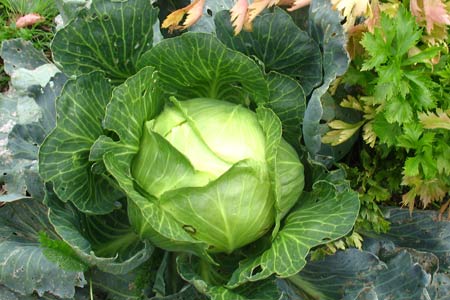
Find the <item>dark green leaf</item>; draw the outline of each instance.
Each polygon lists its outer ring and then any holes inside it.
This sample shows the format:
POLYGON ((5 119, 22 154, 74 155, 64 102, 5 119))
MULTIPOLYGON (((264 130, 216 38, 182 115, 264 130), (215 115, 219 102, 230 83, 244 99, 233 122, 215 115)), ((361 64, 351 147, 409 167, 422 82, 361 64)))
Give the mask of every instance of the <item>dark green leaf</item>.
POLYGON ((233 28, 230 21, 230 13, 227 11, 223 11, 217 14, 215 18, 217 37, 229 47, 250 56, 255 56, 263 63, 266 72, 275 71, 289 76, 299 81, 306 95, 310 94, 313 88, 321 84, 322 78, 322 59, 320 49, 317 43, 305 32, 298 27, 293 21, 291 17, 280 8, 276 8, 273 12, 263 14, 255 19, 253 23, 253 30, 250 32, 243 31, 235 37, 233 28))
MULTIPOLYGON (((273 300, 282 299, 281 291, 279 291, 275 279, 271 278, 253 283, 248 283, 235 289, 229 289, 219 284, 210 282, 211 278, 206 279, 201 276, 200 271, 204 276, 206 272, 204 262, 200 262, 198 258, 185 255, 177 257, 177 264, 180 275, 200 292, 205 295, 209 296, 213 300, 273 300)), ((208 276, 215 276, 210 273, 208 276)))
POLYGON ((111 80, 121 82, 137 71, 136 64, 141 55, 153 46, 153 26, 157 20, 158 9, 153 7, 149 1, 134 0, 120 1, 99 0, 92 2, 89 9, 85 9, 79 15, 63 28, 57 32, 51 46, 55 62, 63 68, 64 73, 71 75, 78 75, 98 70, 104 71, 111 80))
MULTIPOLYGON (((146 242, 142 242, 130 226, 125 209, 116 210, 109 214, 105 215, 88 215, 81 213, 69 203, 64 204, 49 190, 46 199, 47 204, 50 208, 49 217, 50 221, 61 238, 73 249, 76 254, 78 259, 85 265, 94 266, 105 272, 116 274, 124 274, 129 272, 137 267, 147 260, 154 249, 146 242)), ((61 252, 61 259, 67 259, 74 258, 73 253, 66 253, 65 257, 61 252)))
POLYGON ((294 145, 298 144, 300 140, 302 132, 301 131, 306 104, 305 94, 302 88, 296 81, 289 77, 275 72, 270 72, 267 77, 270 95, 267 105, 270 108, 275 112, 282 122, 283 136, 287 141, 294 145))

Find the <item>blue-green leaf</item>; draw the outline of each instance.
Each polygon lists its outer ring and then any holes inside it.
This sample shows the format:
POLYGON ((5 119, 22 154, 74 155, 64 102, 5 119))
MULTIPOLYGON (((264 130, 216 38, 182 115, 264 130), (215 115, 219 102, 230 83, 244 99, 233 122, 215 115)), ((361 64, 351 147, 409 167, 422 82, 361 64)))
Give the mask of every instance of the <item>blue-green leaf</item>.
POLYGON ((307 295, 325 300, 346 299, 344 300, 367 299, 424 299, 426 293, 425 288, 430 282, 431 276, 425 272, 423 268, 415 262, 414 255, 405 250, 391 253, 389 257, 386 257, 382 260, 372 253, 354 249, 350 249, 344 252, 339 252, 322 260, 308 263, 306 267, 298 274, 286 280, 294 285, 307 295))
POLYGON ((439 258, 441 271, 450 271, 450 222, 446 220, 438 221, 438 212, 430 211, 423 211, 415 210, 411 215, 408 210, 396 208, 390 208, 385 210, 384 215, 391 224, 390 229, 387 233, 381 236, 381 238, 390 240, 398 246, 412 248, 421 251, 433 253, 439 258))
POLYGON ((284 288, 299 295, 304 295, 306 300, 312 297, 326 300, 343 299, 348 300, 363 299, 422 299, 449 300, 449 287, 450 277, 446 272, 448 268, 448 252, 450 254, 449 221, 436 221, 437 212, 429 211, 415 211, 411 214, 407 209, 391 208, 385 211, 386 218, 391 222, 391 230, 385 234, 378 234, 367 232, 364 241, 364 250, 349 249, 337 253, 322 260, 309 262, 301 272, 287 279, 284 288))
POLYGON ((18 39, 2 42, 1 54, 5 63, 5 69, 15 79, 11 84, 11 90, 4 94, 0 95, 0 147, 0 180, 5 183, 7 195, 0 195, 0 201, 8 201, 26 198, 30 195, 42 200, 43 188, 37 173, 37 151, 45 136, 54 126, 55 113, 54 104, 66 79, 63 74, 57 73, 52 79, 50 74, 41 74, 35 70, 49 64, 43 53, 33 48, 31 43, 18 39))
POLYGON ((71 298, 75 295, 75 286, 83 287, 85 283, 83 272, 74 272, 61 270, 58 265, 46 259, 38 242, 39 232, 43 231, 55 236, 55 234, 48 229, 52 227, 47 218, 47 209, 37 200, 28 199, 8 203, 0 209, 0 283, 20 295, 30 295, 35 292, 40 296, 49 293, 62 298, 71 298))
POLYGON ((4 61, 4 69, 7 74, 11 75, 16 70, 20 68, 31 70, 38 68, 38 67, 49 63, 43 52, 38 50, 34 48, 32 43, 28 41, 21 39, 14 39, 3 41, 0 50, 0 55, 4 61))
POLYGON ((312 1, 309 11, 309 33, 320 46, 322 50, 323 62, 323 80, 321 86, 315 89, 308 103, 305 113, 303 129, 303 134, 305 143, 308 150, 313 156, 320 155, 322 150, 329 146, 322 144, 321 139, 323 132, 322 126, 320 123, 324 114, 324 109, 322 101, 322 97, 327 91, 330 85, 335 79, 346 71, 349 63, 349 56, 346 50, 347 40, 346 34, 341 24, 341 18, 338 12, 332 9, 331 1, 325 0, 312 1))

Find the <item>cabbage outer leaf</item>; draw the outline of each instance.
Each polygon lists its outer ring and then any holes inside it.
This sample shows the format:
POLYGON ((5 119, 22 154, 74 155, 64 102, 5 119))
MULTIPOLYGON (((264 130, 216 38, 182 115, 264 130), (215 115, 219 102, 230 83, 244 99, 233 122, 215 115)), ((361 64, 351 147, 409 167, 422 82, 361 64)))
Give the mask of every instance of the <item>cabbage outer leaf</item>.
POLYGON ((249 32, 242 31, 236 36, 230 21, 230 13, 227 11, 222 11, 216 14, 214 19, 218 38, 229 47, 245 54, 250 57, 254 56, 261 61, 264 65, 266 72, 273 71, 287 75, 299 81, 306 95, 310 94, 312 90, 322 82, 322 56, 318 43, 306 32, 301 29, 295 24, 290 15, 276 6, 272 12, 265 13, 255 19, 253 23, 253 30, 249 32))
POLYGON ((201 33, 186 33, 176 38, 168 39, 162 41, 140 58, 138 66, 154 66, 159 74, 159 84, 167 97, 172 96, 179 100, 183 100, 206 97, 247 105, 252 101, 256 103, 263 103, 267 101, 269 96, 268 87, 261 70, 256 63, 246 56, 228 48, 212 35, 201 33))
POLYGON ((100 70, 104 71, 107 77, 116 82, 122 82, 137 71, 136 63, 140 56, 152 47, 154 35, 153 26, 158 21, 158 9, 153 7, 150 1, 133 0, 123 1, 97 0, 92 2, 89 8, 84 9, 70 22, 56 33, 51 47, 55 63, 62 67, 64 73, 68 75, 78 75, 100 70))
POLYGON ((125 209, 114 210, 112 213, 104 215, 90 215, 82 213, 75 208, 71 203, 62 203, 51 190, 47 190, 46 197, 46 204, 49 208, 48 217, 55 230, 58 234, 75 252, 80 260, 90 267, 95 267, 102 271, 114 274, 124 274, 129 272, 138 267, 148 259, 153 251, 153 247, 146 241, 141 241, 130 225, 127 217, 127 213, 125 209))
POLYGON ((70 201, 80 210, 87 213, 105 214, 118 207, 116 201, 123 195, 111 184, 110 179, 102 174, 96 174, 92 169, 93 163, 89 161, 90 148, 98 137, 104 133, 101 122, 105 112, 105 108, 111 97, 111 86, 101 72, 93 72, 68 81, 64 87, 57 102, 57 112, 58 118, 56 128, 49 134, 40 148, 39 157, 39 168, 41 177, 47 182, 53 182, 55 191, 59 198, 65 202, 70 201))
POLYGON ((299 198, 304 186, 304 179, 303 166, 300 162, 296 152, 287 142, 282 139, 282 126, 280 120, 272 110, 260 106, 257 110, 258 120, 266 135, 266 160, 269 167, 270 183, 272 192, 275 199, 274 205, 276 210, 275 227, 272 234, 275 236, 279 228, 281 220, 286 214, 295 204, 299 198))
POLYGON ((350 231, 356 219, 359 209, 359 201, 357 193, 348 188, 342 189, 341 185, 335 185, 328 181, 319 181, 314 184, 312 192, 304 192, 295 208, 291 211, 283 222, 284 224, 272 242, 271 247, 259 256, 241 262, 239 267, 233 274, 227 285, 232 289, 246 282, 260 280, 275 274, 280 277, 288 277, 297 273, 305 266, 307 254, 312 247, 340 238, 350 231))

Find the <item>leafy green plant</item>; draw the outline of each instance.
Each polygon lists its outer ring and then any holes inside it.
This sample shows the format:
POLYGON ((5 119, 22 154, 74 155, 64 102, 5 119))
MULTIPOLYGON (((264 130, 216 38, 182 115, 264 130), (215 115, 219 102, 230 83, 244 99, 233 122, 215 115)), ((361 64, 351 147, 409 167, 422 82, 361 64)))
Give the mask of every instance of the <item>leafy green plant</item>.
POLYGON ((401 161, 392 159, 391 163, 402 167, 403 178, 401 184, 408 189, 389 190, 389 195, 403 194, 402 203, 412 209, 416 204, 416 199, 420 199, 421 206, 425 207, 434 202, 440 202, 448 197, 449 187, 449 165, 448 148, 449 132, 446 125, 448 116, 446 111, 450 102, 447 94, 442 92, 446 85, 439 86, 444 82, 445 71, 448 63, 447 56, 442 56, 439 64, 435 66, 432 62, 442 51, 441 47, 421 44, 424 33, 410 12, 401 5, 394 17, 385 13, 381 15, 380 24, 375 28, 373 33, 365 33, 361 41, 366 53, 365 61, 355 61, 355 72, 349 72, 344 81, 362 87, 362 94, 356 97, 350 96, 341 102, 341 106, 359 111, 363 117, 362 121, 352 124, 336 120, 330 122, 329 126, 333 129, 323 137, 323 141, 336 146, 346 140, 361 128, 363 132, 362 136, 366 143, 379 149, 375 151, 386 157, 392 152, 397 152, 404 157, 401 161), (355 74, 361 69, 366 75, 355 74))
MULTIPOLYGON (((163 297, 187 293, 201 294, 214 299, 279 299, 283 293, 277 286, 275 276, 286 278, 295 274, 304 267, 308 253, 312 247, 338 239, 350 231, 355 221, 359 206, 357 195, 341 175, 330 173, 321 165, 308 166, 308 182, 305 182, 304 164, 299 157, 306 156, 299 144, 306 97, 322 81, 322 55, 318 44, 307 31, 301 30, 285 12, 279 9, 266 13, 254 22, 255 32, 235 38, 229 16, 226 12, 214 14, 218 35, 196 31, 163 41, 158 28, 158 10, 148 2, 138 1, 115 2, 101 0, 94 1, 57 32, 52 43, 52 53, 56 65, 62 70, 46 81, 37 75, 55 67, 17 40, 4 43, 2 49, 8 72, 15 78, 27 73, 42 86, 36 90, 23 83, 22 94, 37 100, 32 121, 24 124, 6 114, 13 128, 8 136, 8 151, 12 156, 4 164, 8 201, 21 203, 27 195, 42 200, 49 209, 48 220, 57 235, 57 239, 41 234, 42 247, 48 259, 63 268, 90 269, 85 275, 95 287, 115 278, 139 283, 140 288, 124 293, 163 297), (257 33, 271 26, 281 28, 288 26, 294 35, 284 42, 282 36, 261 36, 257 33), (44 182, 36 181, 36 193, 27 190, 32 186, 23 172, 37 176, 36 168, 44 182), (142 282, 143 268, 150 268, 157 274, 142 282), (264 58, 256 45, 264 43, 271 54, 264 58), (32 62, 17 60, 25 52, 36 56, 32 62), (307 65, 290 66, 299 58, 307 61, 307 65), (270 43, 285 43, 285 47, 274 49, 270 43), (292 58, 285 54, 286 47, 296 56, 292 58), (133 28, 122 26, 133 19, 133 28), (246 43, 253 44, 252 48, 241 48, 246 43), (22 165, 14 162, 20 158, 24 160, 22 165)), ((340 22, 327 1, 316 5, 328 10, 330 22, 340 22)), ((344 40, 338 37, 334 47, 343 50, 344 40)), ((316 30, 325 25, 315 21, 310 26, 316 30)))
MULTIPOLYGON (((212 10, 206 26, 197 26, 177 37, 164 39, 159 28, 157 2, 134 0, 122 1, 94 0, 90 5, 63 1, 65 26, 57 31, 51 46, 53 62, 26 41, 16 39, 3 42, 0 52, 11 80, 11 89, 0 96, 0 159, 2 189, 0 215, 0 298, 111 299, 298 299, 315 288, 307 279, 297 279, 318 246, 327 245, 334 251, 343 247, 342 237, 348 244, 361 242, 358 234, 347 236, 357 220, 360 200, 348 181, 344 169, 327 170, 330 155, 342 155, 342 149, 326 146, 319 139, 325 125, 322 120, 331 118, 333 100, 328 91, 334 80, 348 69, 349 57, 345 49, 346 39, 339 16, 328 1, 314 1, 304 15, 301 27, 284 11, 278 8, 264 12, 253 21, 253 31, 235 35, 229 11, 212 10)), ((394 259, 381 273, 369 272, 364 281, 382 287, 389 271, 409 271, 411 263, 397 269, 394 259)), ((428 276, 420 269, 420 276, 406 272, 403 277, 415 283, 428 276)), ((349 251, 358 263, 369 255, 382 257, 380 253, 358 255, 349 251)), ((231 4, 215 2, 214 7, 231 8, 231 4)), ((363 174, 358 180, 365 183, 371 175, 363 174)), ((390 286, 379 295, 392 295, 390 286)), ((448 245, 443 243, 440 252, 448 245)))

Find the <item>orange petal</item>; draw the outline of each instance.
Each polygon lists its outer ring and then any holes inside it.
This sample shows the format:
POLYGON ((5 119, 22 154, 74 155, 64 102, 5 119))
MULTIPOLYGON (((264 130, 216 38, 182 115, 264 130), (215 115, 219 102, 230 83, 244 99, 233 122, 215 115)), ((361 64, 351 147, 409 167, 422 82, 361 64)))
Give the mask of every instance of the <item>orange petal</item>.
POLYGON ((234 6, 230 9, 231 17, 231 21, 234 28, 234 34, 237 35, 243 29, 247 14, 248 6, 248 1, 246 0, 237 0, 237 1, 234 6))
POLYGON ((184 29, 185 29, 193 25, 202 17, 203 13, 203 9, 206 0, 197 0, 191 3, 191 7, 189 8, 187 13, 187 17, 184 23, 183 22, 184 29))

